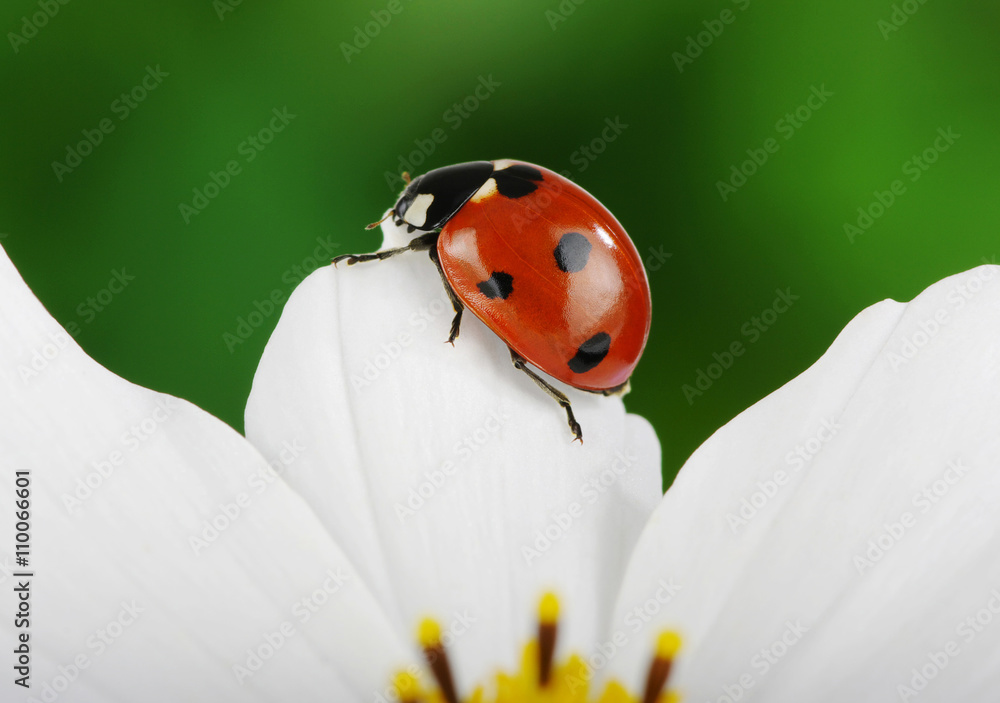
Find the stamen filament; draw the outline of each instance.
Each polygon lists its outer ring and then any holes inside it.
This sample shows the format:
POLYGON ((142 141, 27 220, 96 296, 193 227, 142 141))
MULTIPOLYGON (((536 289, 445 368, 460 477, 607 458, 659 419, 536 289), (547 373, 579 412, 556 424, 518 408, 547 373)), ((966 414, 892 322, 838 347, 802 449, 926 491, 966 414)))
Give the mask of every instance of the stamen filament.
POLYGON ((446 703, 459 703, 452 675, 449 661, 441 637, 441 628, 438 622, 428 617, 419 625, 418 638, 429 666, 438 684, 440 692, 446 703))
POLYGON ((681 639, 676 633, 668 631, 660 635, 657 642, 656 654, 650 665, 643 699, 643 703, 656 703, 668 680, 674 656, 681 646, 681 639))
POLYGON ((550 684, 553 660, 558 630, 559 605, 558 598, 552 593, 546 593, 541 600, 539 607, 538 642, 538 678, 539 688, 545 688, 550 684))

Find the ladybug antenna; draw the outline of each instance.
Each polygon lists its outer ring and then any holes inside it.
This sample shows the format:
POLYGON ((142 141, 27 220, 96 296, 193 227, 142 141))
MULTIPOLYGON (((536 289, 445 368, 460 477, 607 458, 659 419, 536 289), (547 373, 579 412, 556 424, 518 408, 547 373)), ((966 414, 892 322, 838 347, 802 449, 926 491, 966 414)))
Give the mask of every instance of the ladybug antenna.
POLYGON ((381 224, 395 213, 391 209, 385 216, 378 221, 370 224, 365 227, 366 230, 370 230, 373 229, 381 224))

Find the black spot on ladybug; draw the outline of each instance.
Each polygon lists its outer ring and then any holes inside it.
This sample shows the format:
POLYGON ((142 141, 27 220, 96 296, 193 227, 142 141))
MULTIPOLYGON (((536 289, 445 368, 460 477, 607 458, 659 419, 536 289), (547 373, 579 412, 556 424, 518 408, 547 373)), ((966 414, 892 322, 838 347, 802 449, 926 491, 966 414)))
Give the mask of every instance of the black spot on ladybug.
POLYGON ((493 299, 499 298, 506 299, 511 293, 513 289, 513 278, 509 273, 494 271, 489 278, 477 284, 478 289, 488 298, 493 299))
POLYGON ((592 246, 588 239, 579 232, 568 232, 562 236, 553 253, 558 267, 562 272, 573 273, 583 270, 588 261, 592 246))
POLYGON ((607 355, 610 347, 611 338, 608 333, 600 332, 581 344, 576 354, 568 363, 571 370, 576 373, 583 373, 592 369, 602 362, 607 355))
POLYGON ((543 174, 537 169, 526 165, 516 164, 504 169, 495 171, 493 175, 499 194, 512 199, 522 197, 535 191, 538 187, 534 181, 543 181, 543 174))
POLYGON ((411 233, 415 231, 416 227, 408 224, 407 227, 407 233, 411 233))

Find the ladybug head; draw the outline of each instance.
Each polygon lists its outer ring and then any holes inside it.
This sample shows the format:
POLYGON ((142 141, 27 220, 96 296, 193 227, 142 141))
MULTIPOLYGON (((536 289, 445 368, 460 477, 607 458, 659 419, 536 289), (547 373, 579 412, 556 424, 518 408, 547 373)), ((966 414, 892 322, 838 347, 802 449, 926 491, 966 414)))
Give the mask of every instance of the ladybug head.
POLYGON ((424 229, 429 202, 433 202, 433 194, 418 192, 425 176, 421 175, 409 182, 407 187, 396 202, 391 214, 396 225, 408 224, 415 228, 424 229), (424 196, 418 200, 420 195, 424 196))
POLYGON ((432 231, 443 227, 447 222, 493 174, 493 163, 486 161, 464 163, 432 170, 411 181, 393 208, 394 222, 398 225, 406 224, 417 230, 432 231))

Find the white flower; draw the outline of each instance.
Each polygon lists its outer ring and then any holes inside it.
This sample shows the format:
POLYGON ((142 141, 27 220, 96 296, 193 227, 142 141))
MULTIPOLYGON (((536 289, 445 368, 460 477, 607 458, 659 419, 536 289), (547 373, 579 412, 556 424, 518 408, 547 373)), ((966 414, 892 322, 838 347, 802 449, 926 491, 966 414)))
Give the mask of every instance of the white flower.
POLYGON ((938 283, 909 305, 884 302, 858 315, 817 365, 725 426, 692 457, 665 498, 659 499, 659 444, 645 420, 625 414, 620 399, 570 393, 587 442, 572 444, 561 410, 510 364, 504 345, 468 314, 454 349, 444 343, 452 314, 432 263, 417 253, 381 263, 319 270, 294 292, 260 364, 247 410, 248 441, 190 404, 128 384, 91 361, 44 311, 5 258, 0 259, 0 502, 15 507, 18 470, 30 478, 29 565, 16 567, 14 510, 0 518, 0 551, 14 575, 2 573, 0 640, 13 651, 28 632, 31 690, 16 687, 10 667, 2 700, 87 701, 371 701, 392 697, 392 676, 421 661, 416 628, 429 615, 439 622, 459 692, 465 697, 500 670, 517 671, 523 646, 533 638, 539 598, 550 590, 560 597, 557 662, 579 652, 587 675, 616 680, 638 695, 661 633, 676 629, 684 638, 670 684, 690 701, 988 700, 1000 681, 1000 563, 997 411, 1000 297, 995 268, 983 267, 938 283), (23 601, 30 628, 10 617, 23 601))

